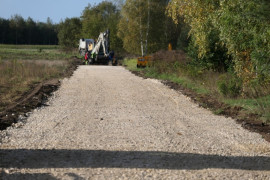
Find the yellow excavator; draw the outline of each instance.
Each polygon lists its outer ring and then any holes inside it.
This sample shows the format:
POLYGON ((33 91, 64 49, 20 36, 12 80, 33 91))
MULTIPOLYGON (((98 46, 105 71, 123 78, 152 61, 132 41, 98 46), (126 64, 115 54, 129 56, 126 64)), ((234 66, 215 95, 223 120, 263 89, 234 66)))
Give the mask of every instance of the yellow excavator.
MULTIPOLYGON (((150 66, 152 61, 152 56, 145 56, 137 58, 137 68, 140 68, 150 66)), ((168 51, 172 51, 172 45, 170 42, 168 46, 168 51)))
POLYGON ((145 57, 141 57, 137 58, 137 68, 142 68, 150 65, 151 60, 152 62, 152 57, 150 56, 143 56, 145 57))

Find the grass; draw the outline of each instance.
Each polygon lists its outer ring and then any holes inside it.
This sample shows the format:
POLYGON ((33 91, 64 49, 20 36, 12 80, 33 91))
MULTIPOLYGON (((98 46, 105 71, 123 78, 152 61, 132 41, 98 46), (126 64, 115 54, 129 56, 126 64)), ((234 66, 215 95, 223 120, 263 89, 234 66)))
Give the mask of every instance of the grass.
POLYGON ((13 59, 20 60, 34 60, 38 59, 47 60, 64 60, 72 57, 77 55, 78 53, 75 51, 71 51, 67 52, 63 51, 58 47, 60 46, 52 45, 6 45, 0 44, 0 58, 3 60, 15 60, 13 59))
POLYGON ((61 78, 66 70, 69 64, 68 60, 75 55, 75 52, 70 52, 66 53, 60 50, 58 46, 28 45, 0 45, 0 107, 0 111, 4 110, 7 106, 15 102, 26 92, 31 89, 31 85, 51 79, 56 78, 61 78))
POLYGON ((15 49, 41 49, 39 48, 44 49, 59 49, 61 48, 57 45, 22 45, 6 44, 0 44, 0 48, 15 49))
POLYGON ((222 99, 224 100, 222 101, 231 106, 239 106, 243 108, 244 108, 245 111, 249 113, 253 113, 261 115, 261 120, 265 122, 270 122, 270 95, 267 95, 267 96, 256 98, 251 98, 245 99, 241 98, 233 99, 222 99))
POLYGON ((122 63, 122 65, 126 66, 127 68, 128 69, 132 71, 140 71, 144 69, 137 68, 137 59, 124 59, 122 63))

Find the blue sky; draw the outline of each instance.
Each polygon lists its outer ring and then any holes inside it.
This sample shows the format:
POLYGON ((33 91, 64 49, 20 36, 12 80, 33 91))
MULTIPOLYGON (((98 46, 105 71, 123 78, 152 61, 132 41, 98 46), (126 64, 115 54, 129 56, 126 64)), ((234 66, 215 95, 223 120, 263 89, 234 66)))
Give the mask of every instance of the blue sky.
POLYGON ((89 3, 92 5, 97 4, 103 1, 104 0, 0 0, 0 17, 3 18, 7 19, 11 18, 11 16, 16 14, 20 15, 24 18, 26 19, 30 16, 34 21, 45 22, 49 16, 52 19, 53 23, 58 23, 68 17, 68 18, 75 17, 80 17, 81 14, 84 9, 89 3))

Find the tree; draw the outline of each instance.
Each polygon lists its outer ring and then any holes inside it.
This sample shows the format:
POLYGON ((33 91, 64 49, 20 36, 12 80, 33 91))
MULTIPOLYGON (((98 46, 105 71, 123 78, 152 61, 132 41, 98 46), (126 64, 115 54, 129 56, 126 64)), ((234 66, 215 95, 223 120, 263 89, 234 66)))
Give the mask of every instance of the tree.
POLYGON ((79 18, 68 18, 64 20, 66 21, 60 23, 59 26, 59 34, 58 32, 59 45, 65 48, 72 48, 77 47, 79 39, 80 39, 80 34, 82 27, 82 26, 81 22, 79 18))
POLYGON ((166 48, 169 42, 174 41, 175 46, 176 46, 178 38, 171 38, 179 35, 181 27, 174 24, 172 22, 166 15, 165 12, 168 1, 166 0, 151 0, 147 1, 139 0, 126 0, 121 12, 121 19, 118 26, 119 28, 118 36, 123 40, 123 45, 126 50, 131 53, 146 55, 146 54, 154 52, 160 49, 166 48))
POLYGON ((168 12, 170 16, 171 16, 175 23, 178 23, 179 16, 183 17, 185 22, 190 25, 190 35, 192 35, 194 39, 195 44, 198 45, 198 53, 199 57, 203 57, 205 55, 210 51, 210 47, 209 40, 211 37, 212 31, 215 31, 215 28, 213 26, 211 18, 212 18, 213 12, 217 9, 219 1, 220 0, 208 0, 204 1, 198 0, 172 0, 169 4, 168 8, 168 12))
POLYGON ((20 15, 15 15, 10 19, 1 19, 0 17, 0 41, 1 43, 10 44, 57 44, 58 42, 56 29, 57 25, 51 23, 53 22, 48 22, 46 23, 41 22, 37 23, 31 18, 29 16, 27 20, 23 19, 20 15))
POLYGON ((5 19, 0 18, 0 41, 2 44, 10 42, 9 41, 9 21, 5 19))
POLYGON ((216 55, 221 52, 214 49, 224 48, 228 54, 233 59, 234 69, 236 73, 243 81, 243 89, 249 85, 251 81, 256 80, 264 82, 270 81, 270 77, 269 73, 270 69, 270 62, 269 58, 270 54, 270 16, 269 12, 270 8, 270 3, 266 0, 208 0, 204 1, 198 0, 171 0, 168 10, 171 16, 177 24, 176 18, 179 16, 183 16, 185 20, 191 27, 190 34, 194 40, 194 44, 198 47, 198 55, 203 59, 209 55, 216 55), (213 41, 216 47, 217 48, 213 49, 213 41))
POLYGON ((37 39, 36 35, 37 31, 36 33, 36 24, 33 20, 32 18, 28 17, 28 19, 26 21, 26 26, 27 32, 26 36, 27 40, 27 44, 30 44, 35 43, 36 37, 37 39))
POLYGON ((263 0, 229 0, 227 1, 220 1, 220 8, 216 12, 213 21, 215 26, 220 32, 220 38, 224 43, 228 49, 230 54, 233 56, 235 64, 235 69, 238 75, 238 76, 242 78, 244 82, 244 86, 249 84, 253 80, 257 79, 264 82, 268 78, 270 81, 270 57, 270 15, 269 13, 270 9, 270 5, 269 1, 263 0))
POLYGON ((118 51, 122 51, 122 41, 121 39, 117 37, 117 33, 118 29, 117 25, 119 21, 120 17, 120 12, 118 8, 111 2, 103 1, 103 2, 97 5, 92 7, 91 5, 87 6, 83 12, 81 17, 82 23, 82 37, 94 39, 99 37, 100 32, 105 32, 108 28, 110 31, 110 43, 111 49, 118 51))
POLYGON ((25 42, 25 22, 23 18, 21 18, 23 17, 19 15, 16 15, 12 16, 12 17, 10 21, 10 25, 11 31, 12 32, 16 35, 14 37, 15 41, 15 44, 24 44, 25 42))

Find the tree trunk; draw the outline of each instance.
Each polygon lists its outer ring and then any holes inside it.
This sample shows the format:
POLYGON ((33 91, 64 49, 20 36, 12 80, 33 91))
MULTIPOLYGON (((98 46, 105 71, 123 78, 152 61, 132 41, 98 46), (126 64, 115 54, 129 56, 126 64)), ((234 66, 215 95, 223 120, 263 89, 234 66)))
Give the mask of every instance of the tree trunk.
POLYGON ((147 56, 148 50, 148 39, 150 24, 150 0, 148 0, 148 13, 147 28, 146 34, 145 47, 145 53, 147 56))

